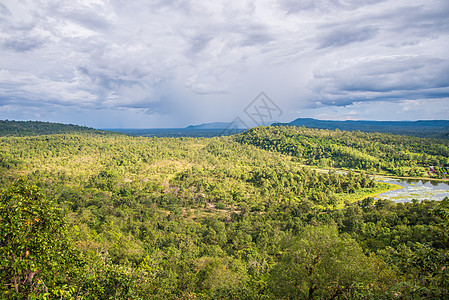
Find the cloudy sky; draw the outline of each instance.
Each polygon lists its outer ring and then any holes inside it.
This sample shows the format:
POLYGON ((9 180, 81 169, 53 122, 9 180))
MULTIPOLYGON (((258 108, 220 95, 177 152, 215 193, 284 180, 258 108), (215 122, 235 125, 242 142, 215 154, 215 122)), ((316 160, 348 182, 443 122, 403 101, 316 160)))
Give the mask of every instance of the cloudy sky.
POLYGON ((414 120, 421 119, 449 119, 449 0, 259 0, 255 1, 153 0, 0 0, 0 119, 53 121, 103 128, 127 127, 131 128, 178 127, 215 121, 231 121, 237 117, 252 125, 244 111, 262 90, 283 112, 272 116, 274 121, 290 121, 299 117, 326 119, 414 120))

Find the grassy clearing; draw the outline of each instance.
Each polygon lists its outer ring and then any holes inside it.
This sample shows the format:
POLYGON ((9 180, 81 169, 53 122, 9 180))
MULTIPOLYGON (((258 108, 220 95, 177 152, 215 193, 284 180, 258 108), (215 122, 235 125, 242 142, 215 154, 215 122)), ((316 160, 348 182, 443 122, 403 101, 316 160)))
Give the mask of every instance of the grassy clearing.
POLYGON ((363 188, 356 191, 358 192, 351 194, 344 193, 340 194, 336 194, 339 200, 339 204, 334 208, 339 209, 343 209, 346 203, 352 203, 360 201, 368 197, 376 197, 380 194, 389 191, 391 191, 403 188, 404 187, 391 183, 377 182, 376 186, 370 189, 368 188, 363 188))

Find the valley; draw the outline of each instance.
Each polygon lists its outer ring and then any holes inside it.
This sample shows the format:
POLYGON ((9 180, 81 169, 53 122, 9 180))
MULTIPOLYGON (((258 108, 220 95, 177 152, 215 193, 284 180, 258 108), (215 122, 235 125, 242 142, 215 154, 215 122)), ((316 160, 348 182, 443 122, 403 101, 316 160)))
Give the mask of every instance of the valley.
POLYGON ((1 205, 0 209, 2 294, 14 297, 81 299, 223 299, 290 299, 350 297, 356 293, 361 299, 407 297, 436 297, 447 294, 447 271, 449 239, 447 234, 449 202, 444 193, 437 199, 397 203, 383 198, 385 192, 396 189, 401 182, 383 182, 377 176, 425 176, 430 165, 444 169, 449 165, 448 142, 387 134, 334 131, 285 127, 258 127, 236 135, 207 138, 176 138, 134 137, 121 134, 97 132, 73 132, 32 136, 0 136, 1 205))

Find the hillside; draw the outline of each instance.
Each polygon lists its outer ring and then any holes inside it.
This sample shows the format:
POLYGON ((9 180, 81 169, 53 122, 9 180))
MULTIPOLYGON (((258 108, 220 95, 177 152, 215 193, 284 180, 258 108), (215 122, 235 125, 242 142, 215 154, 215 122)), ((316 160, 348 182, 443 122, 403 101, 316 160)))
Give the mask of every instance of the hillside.
POLYGON ((430 175, 429 166, 434 166, 438 171, 438 175, 431 175, 441 178, 447 177, 447 169, 449 165, 449 141, 396 135, 381 133, 373 133, 338 131, 312 129, 303 127, 285 126, 261 127, 253 128, 242 134, 235 136, 236 140, 242 143, 253 145, 263 149, 290 155, 297 158, 301 163, 326 167, 335 167, 368 171, 373 174, 420 177, 430 175))
POLYGON ((438 163, 443 167, 449 159, 447 142, 375 133, 354 133, 290 127, 258 127, 236 136, 208 138, 152 138, 121 135, 73 134, 14 137, 0 137, 0 288, 1 298, 72 299, 323 299, 352 298, 356 293, 361 299, 442 298, 448 293, 448 201, 397 204, 384 200, 374 203, 374 195, 393 187, 375 181, 362 170, 371 171, 378 166, 363 163, 375 160, 386 174, 400 168, 409 169, 420 153, 416 172, 425 171, 425 166, 438 163), (357 166, 358 172, 320 172, 303 165, 346 164, 357 166))
POLYGON ((190 125, 185 128, 188 129, 199 129, 197 130, 206 129, 225 129, 232 124, 229 122, 212 122, 210 123, 206 123, 198 125, 190 125))
POLYGON ((414 136, 428 138, 432 138, 449 139, 449 120, 430 120, 408 121, 351 121, 353 120, 340 121, 320 120, 309 118, 299 118, 289 123, 277 123, 272 125, 277 126, 287 125, 294 126, 304 126, 308 128, 336 130, 335 129, 350 131, 379 132, 414 136))
POLYGON ((22 121, 4 120, 0 120, 0 136, 29 136, 44 135, 53 134, 76 133, 102 133, 104 132, 95 129, 83 126, 68 124, 46 122, 34 121, 22 121))

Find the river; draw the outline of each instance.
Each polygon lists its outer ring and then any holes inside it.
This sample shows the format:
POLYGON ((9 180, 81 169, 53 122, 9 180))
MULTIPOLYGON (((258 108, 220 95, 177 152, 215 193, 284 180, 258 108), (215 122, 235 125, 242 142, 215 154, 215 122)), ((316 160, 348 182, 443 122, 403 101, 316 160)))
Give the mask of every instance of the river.
POLYGON ((440 201, 446 197, 449 197, 449 182, 437 181, 415 180, 410 180, 387 178, 380 178, 376 178, 377 181, 386 182, 401 186, 402 188, 395 190, 384 192, 386 193, 379 194, 378 198, 384 199, 388 199, 397 202, 411 202, 413 198, 420 201, 427 200, 436 200, 440 201))

